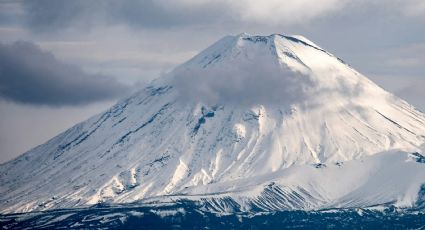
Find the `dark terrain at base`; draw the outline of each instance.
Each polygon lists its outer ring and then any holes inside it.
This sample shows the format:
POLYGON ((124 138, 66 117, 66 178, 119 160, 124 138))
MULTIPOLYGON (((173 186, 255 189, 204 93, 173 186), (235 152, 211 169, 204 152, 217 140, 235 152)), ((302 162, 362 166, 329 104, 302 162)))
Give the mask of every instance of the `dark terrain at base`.
POLYGON ((123 205, 97 205, 92 207, 72 209, 53 210, 51 211, 1 215, 0 220, 1 229, 284 229, 288 228, 295 229, 419 229, 425 229, 425 213, 415 210, 400 211, 388 206, 384 211, 379 211, 364 209, 354 209, 311 211, 291 211, 252 213, 237 213, 229 215, 221 215, 202 210, 204 209, 188 201, 174 204, 148 205, 135 204, 123 205))

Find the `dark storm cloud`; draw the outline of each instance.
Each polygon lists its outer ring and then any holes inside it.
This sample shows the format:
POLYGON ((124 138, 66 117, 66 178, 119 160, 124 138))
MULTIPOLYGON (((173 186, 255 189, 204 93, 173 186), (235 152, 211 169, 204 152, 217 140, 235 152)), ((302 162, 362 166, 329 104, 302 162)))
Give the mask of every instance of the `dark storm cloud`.
POLYGON ((182 26, 190 24, 204 23, 209 21, 216 20, 218 13, 225 13, 226 9, 210 3, 181 7, 177 4, 152 0, 132 1, 96 0, 53 0, 32 0, 22 2, 22 6, 25 12, 26 22, 30 29, 37 31, 45 31, 65 29, 71 27, 81 27, 85 28, 102 25, 124 24, 133 27, 158 28, 165 28, 178 25, 182 26))
POLYGON ((10 45, 0 44, 0 97, 13 101, 22 103, 46 105, 58 106, 65 105, 75 105, 110 99, 121 95, 126 92, 127 88, 119 83, 113 78, 106 76, 87 74, 78 67, 64 63, 55 58, 53 54, 43 51, 37 46, 32 43, 19 41, 10 45))
MULTIPOLYGON (((156 28, 166 28, 176 26, 186 27, 192 25, 198 25, 212 27, 231 27, 247 25, 258 30, 259 26, 264 26, 280 28, 290 25, 301 27, 308 24, 314 24, 323 19, 331 19, 336 15, 344 15, 350 17, 343 21, 339 20, 325 20, 328 25, 344 23, 345 27, 356 31, 357 24, 370 28, 374 27, 361 23, 379 20, 384 22, 391 18, 398 19, 410 18, 414 20, 423 22, 425 9, 425 5, 422 0, 375 0, 369 1, 361 0, 354 2, 347 0, 320 0, 317 5, 308 0, 267 1, 247 0, 236 1, 226 0, 205 0, 201 1, 193 0, 143 0, 137 1, 125 0, 121 1, 107 0, 30 0, 28 1, 19 1, 26 21, 29 28, 36 31, 40 30, 45 31, 77 27, 88 28, 99 25, 123 24, 133 27, 156 28)), ((368 30, 374 33, 383 32, 378 30, 368 30)))
POLYGON ((110 20, 119 23, 124 23, 131 26, 142 26, 151 28, 160 27, 169 27, 178 25, 182 26, 190 24, 204 23, 216 20, 217 18, 218 12, 225 13, 226 11, 212 4, 202 4, 197 6, 187 7, 170 6, 166 7, 166 5, 157 3, 160 1, 146 0, 141 1, 110 1, 105 7, 107 12, 110 12, 110 20))
POLYGON ((21 3, 23 8, 25 12, 26 22, 31 29, 38 30, 47 30, 65 28, 70 26, 80 20, 87 21, 85 17, 89 16, 89 12, 95 10, 91 8, 97 4, 86 4, 89 2, 94 2, 98 3, 100 1, 84 1, 78 0, 72 1, 60 0, 56 1, 46 0, 34 0, 32 1, 22 1, 21 3))

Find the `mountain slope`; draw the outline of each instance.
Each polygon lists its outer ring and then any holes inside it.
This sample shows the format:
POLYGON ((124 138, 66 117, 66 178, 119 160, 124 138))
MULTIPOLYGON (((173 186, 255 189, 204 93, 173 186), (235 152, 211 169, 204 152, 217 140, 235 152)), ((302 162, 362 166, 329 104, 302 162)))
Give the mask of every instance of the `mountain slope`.
POLYGON ((196 199, 216 211, 237 207, 244 209, 305 209, 331 207, 366 206, 389 203, 413 206, 420 188, 425 181, 421 176, 425 171, 425 165, 420 162, 422 155, 408 154, 421 151, 420 147, 425 141, 425 116, 404 101, 388 93, 336 57, 301 36, 288 36, 276 34, 268 36, 241 35, 225 37, 170 73, 134 95, 119 102, 109 110, 75 126, 63 133, 17 158, 0 166, 0 211, 4 213, 70 207, 107 202, 126 202, 168 199, 196 199))

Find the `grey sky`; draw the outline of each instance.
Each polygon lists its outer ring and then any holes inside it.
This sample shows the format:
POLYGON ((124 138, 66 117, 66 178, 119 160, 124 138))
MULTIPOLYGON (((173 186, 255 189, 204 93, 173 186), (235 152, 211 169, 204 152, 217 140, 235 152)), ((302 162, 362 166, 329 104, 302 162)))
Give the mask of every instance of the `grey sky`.
MULTIPOLYGON (((53 92, 42 90, 40 95, 29 95, 38 91, 21 91, 27 87, 23 82, 19 92, 28 92, 26 104, 21 104, 22 100, 6 101, 5 96, 0 101, 0 162, 4 162, 32 147, 45 141, 71 125, 105 109, 118 97, 119 93, 109 95, 101 89, 114 89, 118 92, 120 88, 144 83, 168 71, 225 35, 246 32, 252 34, 267 34, 278 33, 303 35, 339 57, 382 86, 412 103, 425 112, 425 89, 425 5, 423 0, 322 0, 318 1, 304 0, 271 0, 265 1, 243 0, 239 1, 223 0, 154 0, 133 1, 91 0, 1 0, 0 5, 0 47, 12 47, 15 41, 24 41, 34 45, 36 51, 54 56, 42 64, 58 70, 63 66, 73 66, 70 71, 59 74, 48 75, 48 82, 56 83, 66 79, 72 82, 87 83, 87 88, 98 89, 92 100, 83 100, 72 94, 64 97, 58 108, 44 105, 53 105, 53 92), (106 82, 106 86, 96 86, 97 81, 106 82), (24 125, 29 121, 33 123, 31 127, 24 125), (108 103, 97 102, 108 99, 108 103), (110 79, 115 76, 116 82, 110 79)), ((8 77, 22 82, 33 81, 32 85, 44 85, 40 75, 14 75, 8 77)), ((0 82, 1 87, 8 86, 9 82, 0 82)), ((72 92, 72 84, 65 84, 69 87, 66 91, 72 92)), ((13 66, 8 66, 9 73, 13 73, 13 66)), ((23 53, 23 57, 31 56, 23 53)))

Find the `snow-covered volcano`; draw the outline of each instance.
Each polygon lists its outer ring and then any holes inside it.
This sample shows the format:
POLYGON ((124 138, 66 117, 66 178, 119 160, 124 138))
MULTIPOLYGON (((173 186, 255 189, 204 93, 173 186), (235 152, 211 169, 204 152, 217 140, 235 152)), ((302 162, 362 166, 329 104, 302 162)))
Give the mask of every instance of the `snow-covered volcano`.
POLYGON ((401 207, 412 206, 424 199, 419 191, 425 182, 425 159, 421 154, 421 146, 425 141, 425 116, 404 101, 385 91, 339 59, 303 37, 275 34, 268 36, 241 35, 225 37, 173 71, 132 96, 119 102, 109 110, 77 125, 47 142, 0 166, 0 211, 4 213, 80 206, 105 202, 124 203, 128 202, 188 199, 205 203, 205 207, 216 211, 249 210, 317 209, 331 207, 364 207, 385 204, 394 204, 401 207))

